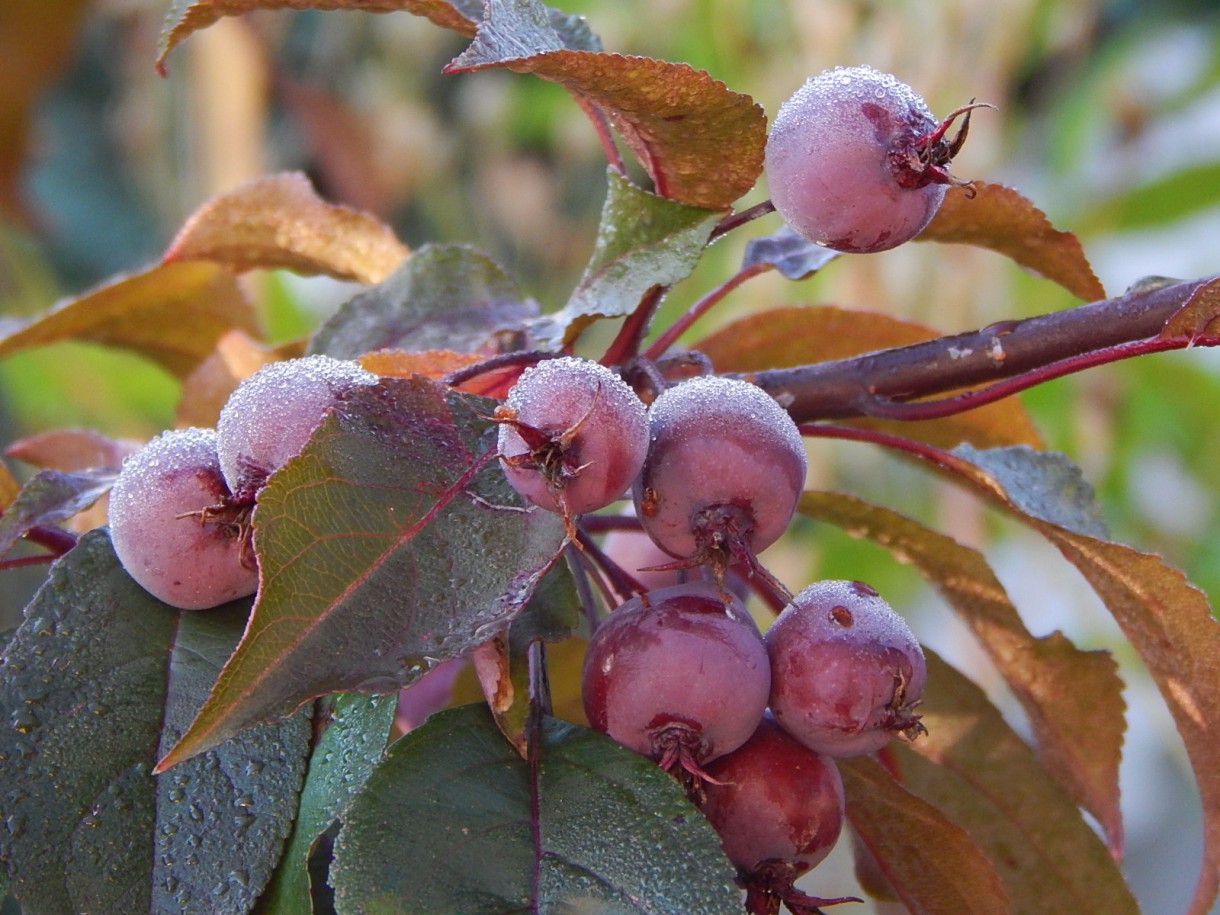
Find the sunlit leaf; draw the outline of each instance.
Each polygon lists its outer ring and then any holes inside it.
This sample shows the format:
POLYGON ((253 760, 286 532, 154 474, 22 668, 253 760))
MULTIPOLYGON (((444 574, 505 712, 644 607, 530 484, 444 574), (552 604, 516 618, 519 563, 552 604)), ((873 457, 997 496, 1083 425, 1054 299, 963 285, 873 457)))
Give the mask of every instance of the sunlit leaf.
POLYGON ((209 427, 216 425, 221 408, 240 382, 266 364, 281 358, 289 358, 300 353, 285 353, 282 348, 276 349, 265 347, 240 330, 232 330, 221 336, 213 352, 203 359, 183 381, 176 417, 179 425, 209 427))
POLYGON ((248 911, 269 878, 291 824, 304 771, 309 729, 307 716, 255 729, 159 779, 150 775, 161 741, 172 742, 200 704, 242 629, 248 601, 199 613, 176 611, 151 597, 122 570, 104 531, 84 535, 77 547, 54 565, 49 579, 27 609, 26 619, 6 648, 0 679, 0 717, 10 725, 0 730, 0 818, 8 825, 0 844, 12 881, 11 890, 29 912, 248 911))
POLYGON ((877 542, 917 568, 971 628, 1027 714, 1036 739, 1040 759, 1065 790, 1098 819, 1116 850, 1121 850, 1123 830, 1119 800, 1118 772, 1125 724, 1121 682, 1113 659, 1104 651, 1080 651, 1059 631, 1037 639, 1028 631, 998 579, 980 553, 895 512, 843 494, 807 492, 801 498, 799 511, 877 542))
POLYGON ((6 511, 21 490, 21 485, 6 465, 0 463, 0 512, 6 511))
POLYGON ((189 733, 160 764, 163 769, 212 746, 253 723, 284 716, 309 698, 345 690, 388 692, 415 680, 436 660, 459 656, 504 627, 524 606, 564 540, 563 523, 552 513, 525 509, 494 459, 494 434, 487 419, 495 405, 420 377, 388 380, 357 391, 323 422, 303 451, 274 474, 260 494, 253 521, 261 584, 254 612, 243 639, 189 733))
POLYGON ((104 468, 74 472, 43 470, 30 479, 0 517, 0 556, 4 555, 29 529, 43 525, 53 525, 72 517, 87 508, 108 492, 117 474, 117 468, 104 468))
POLYGON ((732 91, 706 73, 686 64, 587 50, 576 50, 548 26, 539 4, 530 0, 488 0, 488 13, 469 49, 448 65, 447 73, 497 66, 530 73, 559 84, 604 112, 652 178, 657 195, 711 210, 725 208, 752 188, 761 171, 766 132, 766 116, 750 97, 732 91))
POLYGON ((381 282, 410 252, 389 227, 370 214, 326 202, 317 196, 305 174, 294 172, 256 179, 209 201, 188 219, 164 255, 165 262, 197 260, 213 261, 239 271, 255 268, 285 268, 305 275, 321 274, 368 283, 381 282))
POLYGON ((412 351, 443 350, 477 352, 490 347, 499 334, 519 334, 526 321, 537 315, 537 304, 521 296, 514 281, 491 259, 468 247, 457 245, 428 245, 420 248, 382 283, 361 292, 347 302, 317 330, 310 341, 309 352, 350 359, 383 349, 412 351))
POLYGON ((891 886, 912 915, 1009 915, 1012 911, 1004 888, 992 865, 964 829, 949 821, 941 812, 902 787, 870 756, 838 760, 846 794, 848 818, 891 886))
POLYGON ((397 703, 397 695, 371 696, 360 694, 342 694, 318 701, 314 721, 316 736, 293 830, 279 868, 260 904, 261 915, 313 915, 309 861, 319 838, 342 815, 353 798, 359 793, 373 768, 384 754, 397 703))
MULTIPOLYGON (((881 349, 914 343, 940 336, 936 331, 918 324, 879 313, 824 306, 789 306, 767 310, 744 317, 692 345, 707 355, 719 372, 746 372, 846 358, 881 349)), ((912 438, 951 448, 964 440, 983 447, 1023 443, 1037 446, 1041 439, 1028 413, 1016 397, 1006 399, 942 419, 909 422, 859 419, 856 424, 890 430, 912 438)))
POLYGON ((978 181, 973 183, 973 194, 964 188, 951 187, 937 214, 916 240, 969 244, 997 251, 1029 270, 1055 282, 1082 299, 1089 301, 1105 299, 1105 292, 1085 255, 1079 240, 1074 234, 1055 229, 1040 209, 1014 189, 1001 185, 978 181))
POLYGON ((908 746, 897 745, 894 756, 902 785, 934 805, 970 833, 973 840, 988 855, 1005 884, 1014 912, 1051 915, 1067 911, 1092 911, 1136 915, 1140 910, 1113 856, 1082 815, 1072 798, 1050 779, 1031 749, 1011 728, 977 685, 929 652, 929 676, 920 710, 929 732, 908 746))
POLYGON ((584 273, 566 306, 556 314, 546 315, 534 324, 534 333, 544 345, 554 348, 573 341, 585 327, 602 317, 621 317, 633 311, 649 288, 673 284, 689 275, 697 263, 720 214, 674 202, 637 188, 626 179, 609 170, 607 197, 603 208, 596 246, 584 273))
POLYGON ((503 738, 485 707, 477 704, 439 713, 395 744, 350 809, 336 845, 332 874, 339 911, 395 913, 452 912, 475 915, 511 912, 656 912, 741 913, 740 896, 713 830, 684 797, 678 783, 651 762, 598 733, 553 719, 543 719, 536 768, 521 758, 503 738))
POLYGON ((49 430, 24 437, 9 445, 4 452, 6 456, 15 458, 38 467, 66 471, 75 471, 98 467, 119 467, 123 459, 143 443, 131 439, 116 440, 96 430, 83 428, 49 430))
POLYGON ((212 351, 220 335, 235 327, 254 333, 255 323, 252 309, 231 272, 218 265, 200 261, 159 265, 141 273, 118 279, 57 305, 50 311, 31 320, 0 318, 0 357, 28 348, 66 340, 88 341, 131 350, 155 361, 176 375, 185 375, 212 351))

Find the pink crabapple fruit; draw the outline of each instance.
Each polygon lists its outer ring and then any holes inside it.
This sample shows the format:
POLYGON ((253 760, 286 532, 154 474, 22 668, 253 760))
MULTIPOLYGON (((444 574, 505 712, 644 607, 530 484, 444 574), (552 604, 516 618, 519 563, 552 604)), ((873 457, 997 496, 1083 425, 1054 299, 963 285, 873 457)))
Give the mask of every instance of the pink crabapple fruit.
POLYGON ((241 516, 229 506, 229 490, 222 475, 216 449, 216 435, 213 429, 190 428, 164 432, 126 459, 111 491, 109 506, 110 535, 120 563, 139 584, 163 602, 182 609, 207 609, 255 592, 259 580, 241 516))
POLYGON ((542 361, 523 372, 496 413, 499 426, 499 455, 509 483, 527 500, 544 509, 571 517, 601 508, 622 497, 638 473, 647 448, 646 408, 631 388, 611 370, 594 361, 570 356, 542 361))
POLYGON ((699 581, 659 589, 624 602, 598 627, 589 644, 582 671, 582 696, 589 724, 636 752, 656 759, 666 770, 699 778, 703 764, 740 746, 753 732, 765 709, 770 683, 766 652, 757 628, 739 600, 711 582, 699 581))
POLYGON ((872 587, 860 581, 828 580, 813 583, 796 595, 764 634, 773 673, 770 707, 780 725, 809 748, 831 756, 848 757, 877 751, 899 732, 913 738, 924 730, 915 712, 926 681, 926 662, 921 648, 907 624, 872 587))
POLYGON ((880 252, 898 246, 916 236, 936 214, 950 184, 969 185, 952 177, 946 167, 965 141, 971 109, 984 106, 971 103, 938 122, 920 95, 894 77, 867 66, 833 68, 812 77, 780 107, 771 126, 765 149, 765 171, 773 205, 790 227, 805 238, 835 250, 856 253, 880 252), (961 128, 951 140, 946 135, 951 124, 964 114, 961 128))

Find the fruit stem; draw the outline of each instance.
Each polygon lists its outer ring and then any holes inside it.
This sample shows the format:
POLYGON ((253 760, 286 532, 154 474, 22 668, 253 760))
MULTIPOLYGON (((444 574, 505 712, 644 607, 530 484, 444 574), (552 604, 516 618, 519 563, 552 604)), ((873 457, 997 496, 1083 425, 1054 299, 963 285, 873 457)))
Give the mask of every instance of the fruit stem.
POLYGON ((729 232, 755 219, 776 211, 772 200, 768 199, 743 210, 731 213, 722 219, 713 230, 709 236, 708 245, 712 243, 729 232))
POLYGON ((693 303, 687 311, 677 319, 650 344, 643 353, 645 358, 655 360, 666 352, 691 325, 733 290, 751 278, 773 269, 773 265, 766 262, 759 262, 744 268, 693 303))

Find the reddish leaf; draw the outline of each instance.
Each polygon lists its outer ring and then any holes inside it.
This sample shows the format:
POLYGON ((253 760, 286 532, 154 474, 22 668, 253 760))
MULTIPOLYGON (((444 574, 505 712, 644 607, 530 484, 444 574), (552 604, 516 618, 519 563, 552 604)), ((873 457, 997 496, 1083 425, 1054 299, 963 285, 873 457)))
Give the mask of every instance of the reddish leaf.
POLYGON ((370 0, 173 0, 161 36, 156 66, 163 76, 166 71, 166 58, 170 51, 192 32, 205 28, 225 16, 238 15, 258 10, 299 9, 348 10, 379 13, 403 11, 426 17, 437 25, 470 36, 474 36, 479 10, 477 0, 370 0))
POLYGON ((970 626, 1026 712, 1035 735, 1041 762, 1075 800, 1099 819, 1115 851, 1121 850, 1123 833, 1119 796, 1118 772, 1125 726, 1122 687, 1113 659, 1104 651, 1080 651, 1060 632, 1036 639, 1027 629, 982 554, 897 513, 842 494, 807 492, 802 497, 799 511, 879 543, 904 561, 912 563, 970 626))
POLYGON ((1209 333, 1215 333, 1216 326, 1220 319, 1220 278, 1214 278, 1199 285, 1191 294, 1182 308, 1167 321, 1160 335, 1165 338, 1184 337, 1193 341, 1197 338, 1209 333))
POLYGON ((1105 292, 1085 256, 1079 240, 1074 234, 1055 229, 1040 209, 1014 189, 981 181, 974 183, 974 195, 963 188, 951 188, 936 216, 916 240, 969 244, 990 249, 1009 257, 1022 266, 1057 283, 1086 301, 1105 299, 1105 292))
POLYGON ((35 434, 16 441, 5 449, 5 456, 13 457, 38 467, 66 471, 76 471, 99 467, 118 468, 125 457, 141 446, 141 442, 129 439, 117 440, 92 429, 56 429, 35 434))
POLYGON ((1189 911, 1192 915, 1205 915, 1220 891, 1220 742, 1214 736, 1214 722, 1220 720, 1220 627, 1206 596, 1161 558, 1101 538, 1088 529, 1088 513, 1071 501, 1080 494, 1060 479, 1049 478, 1045 465, 1055 457, 1021 449, 998 449, 982 452, 964 446, 955 453, 924 451, 919 455, 946 474, 1004 508, 1048 538, 1080 570, 1109 609, 1155 680, 1182 736, 1201 794, 1204 836, 1203 864, 1189 911))
POLYGON ((268 363, 281 358, 291 358, 300 352, 284 352, 282 348, 273 350, 262 346, 239 329, 223 334, 213 351, 183 380, 183 390, 178 404, 177 417, 179 425, 209 427, 215 425, 221 409, 240 381, 268 363))
POLYGON ((893 754, 901 783, 968 831, 976 844, 993 862, 1011 900, 1011 911, 1027 915, 1090 912, 1137 915, 1139 908, 1114 859, 1073 802, 1045 772, 1034 755, 975 684, 929 652, 929 675, 921 711, 928 733, 909 745, 895 745, 893 754))
POLYGON ((410 253, 385 224, 369 214, 327 203, 317 196, 305 175, 293 172, 257 179, 212 199, 188 219, 166 253, 164 261, 211 260, 239 271, 254 268, 284 268, 304 274, 321 274, 368 283, 380 282, 410 253))
MULTIPOLYGON (((855 356, 862 353, 918 342, 940 336, 930 328, 884 314, 822 306, 786 306, 746 316, 693 345, 708 356, 719 371, 745 372, 787 367, 855 356)), ((855 424, 888 430, 944 447, 953 447, 964 440, 983 447, 1022 443, 1036 445, 1042 440, 1018 398, 1008 398, 964 413, 940 419, 914 422, 859 420, 855 424)))
POLYGON ((49 312, 29 321, 0 318, 0 357, 24 349, 71 339, 89 341, 128 349, 152 359, 176 375, 185 375, 212 351, 218 338, 230 328, 255 329, 254 313, 231 272, 216 264, 197 262, 158 265, 142 273, 120 278, 75 298, 60 303, 49 312))
POLYGON ((72 517, 90 506, 108 492, 117 473, 112 467, 72 473, 55 470, 42 470, 29 480, 0 516, 0 556, 4 555, 25 533, 37 526, 56 524, 72 517))
POLYGON ((0 463, 0 513, 7 510, 20 491, 21 485, 6 465, 0 463))
POLYGON ((438 660, 455 657, 484 642, 519 613, 564 540, 563 524, 554 514, 525 510, 492 457, 495 436, 487 437, 491 404, 418 377, 388 380, 358 391, 325 420, 303 452, 274 473, 260 495, 253 523, 260 570, 259 593, 246 634, 189 731, 160 764, 161 770, 215 745, 253 723, 284 716, 311 697, 344 690, 388 692, 412 681, 438 660))
POLYGON ((766 132, 766 115, 748 96, 730 91, 723 83, 687 64, 587 50, 576 50, 538 15, 538 4, 489 0, 488 13, 469 49, 446 67, 447 73, 499 66, 559 83, 582 100, 602 109, 652 178, 657 195, 708 209, 724 209, 752 188, 761 172, 766 132))
POLYGON ((996 871, 965 830, 949 821, 940 811, 900 786, 871 756, 837 760, 843 778, 849 820, 892 887, 912 915, 986 915, 1006 915, 1013 911, 996 871))

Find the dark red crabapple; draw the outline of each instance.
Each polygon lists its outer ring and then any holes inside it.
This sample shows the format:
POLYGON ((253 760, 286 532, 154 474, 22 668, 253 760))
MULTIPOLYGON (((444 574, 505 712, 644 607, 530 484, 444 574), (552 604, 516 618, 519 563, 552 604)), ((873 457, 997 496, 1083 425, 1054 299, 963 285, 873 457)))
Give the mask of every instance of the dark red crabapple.
POLYGON ((251 501, 268 476, 301 451, 329 408, 354 387, 376 383, 378 376, 361 368, 356 362, 336 359, 321 354, 269 363, 242 381, 233 392, 222 409, 217 424, 217 447, 224 476, 236 500, 251 501))
POLYGON ((754 730, 765 709, 770 683, 766 651, 757 629, 741 602, 712 583, 703 581, 662 588, 627 601, 611 613, 593 635, 585 657, 582 676, 582 697, 590 725, 639 753, 657 759, 664 768, 699 775, 703 764, 742 745, 754 730))
POLYGON ((812 77, 780 107, 771 126, 765 149, 765 172, 773 204, 791 228, 809 240, 843 252, 878 252, 898 246, 917 235, 935 215, 950 183, 964 184, 951 177, 946 167, 963 143, 973 105, 956 110, 938 124, 922 97, 895 77, 866 66, 830 69, 812 77), (967 115, 957 136, 951 140, 946 136, 949 125, 961 114, 967 115))
POLYGON ((504 470, 511 485, 526 499, 545 509, 571 516, 599 509, 623 496, 640 470, 648 444, 645 407, 632 389, 616 373, 594 361, 572 357, 546 360, 524 371, 495 415, 499 422, 499 450, 504 470))
POLYGON ((241 526, 224 509, 230 495, 217 458, 215 431, 209 429, 193 428, 164 432, 125 460, 109 497, 109 531, 118 558, 129 574, 143 587, 165 603, 184 609, 206 609, 255 592, 258 582, 253 556, 242 536, 241 526))
POLYGON ((742 551, 756 555, 777 540, 788 527, 805 480, 807 461, 803 442, 794 422, 769 394, 749 382, 716 376, 700 376, 673 386, 661 393, 648 409, 651 442, 634 493, 636 511, 644 530, 662 550, 681 560, 740 559, 742 551))
POLYGON ((870 586, 860 581, 831 580, 816 582, 799 593, 768 629, 765 638, 772 669, 771 710, 785 730, 812 749, 838 758, 878 751, 898 732, 913 738, 924 729, 914 713, 927 679, 924 653, 904 619, 870 586))
POLYGON ((768 714, 744 745, 709 764, 705 770, 711 778, 698 805, 719 834, 725 852, 742 875, 744 884, 776 889, 790 887, 794 880, 817 865, 829 854, 839 838, 844 818, 844 793, 840 776, 833 760, 802 745, 782 729, 768 714))

